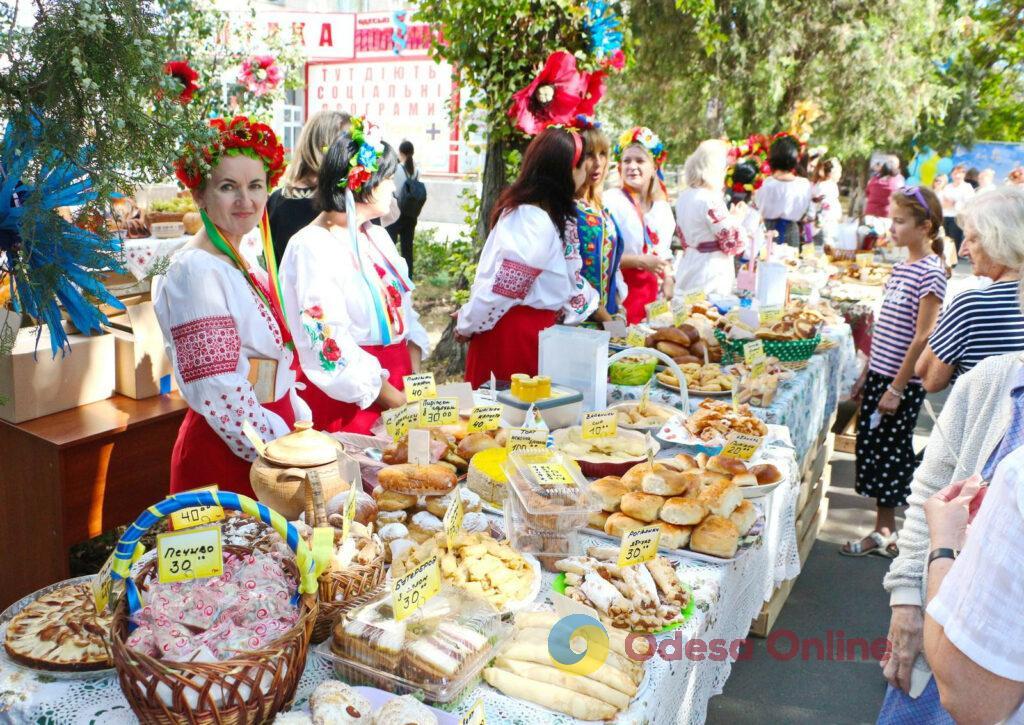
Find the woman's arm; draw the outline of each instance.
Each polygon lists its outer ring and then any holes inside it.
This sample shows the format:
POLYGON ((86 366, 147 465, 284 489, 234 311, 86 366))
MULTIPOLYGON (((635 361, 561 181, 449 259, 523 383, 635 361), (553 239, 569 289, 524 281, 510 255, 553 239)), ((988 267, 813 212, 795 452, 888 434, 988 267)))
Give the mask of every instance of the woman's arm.
POLYGON ((890 414, 895 413, 899 406, 902 394, 913 375, 918 360, 925 346, 937 319, 941 308, 941 300, 937 295, 929 293, 922 298, 919 305, 918 317, 915 334, 909 346, 904 360, 891 385, 899 394, 895 394, 889 390, 884 393, 878 405, 878 411, 883 414, 890 414))
POLYGON ((933 351, 931 345, 927 344, 924 350, 921 354, 915 367, 915 374, 922 379, 922 384, 926 391, 930 393, 941 391, 947 387, 957 367, 942 362, 933 351))

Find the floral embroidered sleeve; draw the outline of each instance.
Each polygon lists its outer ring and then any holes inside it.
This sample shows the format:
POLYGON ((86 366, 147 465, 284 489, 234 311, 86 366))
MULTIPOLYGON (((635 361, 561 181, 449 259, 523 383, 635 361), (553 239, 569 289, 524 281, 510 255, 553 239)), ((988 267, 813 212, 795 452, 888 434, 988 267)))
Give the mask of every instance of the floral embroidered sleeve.
POLYGON ((724 201, 716 202, 708 206, 706 214, 708 223, 711 229, 714 240, 721 252, 734 256, 741 254, 750 244, 750 236, 739 220, 732 216, 725 207, 724 201))
POLYGON ((570 284, 571 294, 563 309, 564 323, 568 325, 578 324, 589 318, 600 305, 600 296, 596 289, 584 278, 582 272, 583 262, 579 249, 578 227, 574 220, 568 223, 565 235, 564 260, 566 277, 570 284))

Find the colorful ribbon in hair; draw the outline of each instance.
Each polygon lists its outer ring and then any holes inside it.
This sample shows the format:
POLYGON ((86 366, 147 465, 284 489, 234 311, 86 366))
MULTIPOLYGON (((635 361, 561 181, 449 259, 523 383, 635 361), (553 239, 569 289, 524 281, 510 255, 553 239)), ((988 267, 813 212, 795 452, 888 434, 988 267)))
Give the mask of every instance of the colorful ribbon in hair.
POLYGON ((385 149, 381 127, 363 117, 352 117, 349 135, 357 145, 357 152, 350 157, 349 162, 350 169, 347 175, 339 181, 337 185, 339 189, 346 189, 356 194, 379 168, 379 161, 385 149))

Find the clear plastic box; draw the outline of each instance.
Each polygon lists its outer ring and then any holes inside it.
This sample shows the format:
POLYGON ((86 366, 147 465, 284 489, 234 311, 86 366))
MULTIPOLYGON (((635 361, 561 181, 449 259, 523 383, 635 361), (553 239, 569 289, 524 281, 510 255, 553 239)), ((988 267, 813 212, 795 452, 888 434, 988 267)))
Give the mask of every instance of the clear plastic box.
POLYGON ((397 694, 414 694, 430 702, 446 704, 456 701, 464 691, 478 682, 483 668, 506 642, 513 629, 487 603, 443 584, 439 593, 401 622, 393 618, 391 590, 383 590, 379 596, 364 605, 344 613, 335 628, 330 639, 314 648, 319 655, 332 662, 336 673, 349 684, 372 686, 397 694))
POLYGON ((600 509, 600 504, 590 491, 589 484, 575 461, 561 452, 550 449, 529 449, 511 453, 504 467, 512 493, 508 498, 513 512, 529 526, 540 529, 564 531, 585 527, 591 513, 600 509))
POLYGON ((523 519, 521 509, 513 510, 512 500, 516 497, 509 497, 504 506, 505 526, 506 534, 512 547, 521 553, 533 555, 540 563, 543 568, 549 571, 555 571, 555 562, 566 557, 584 555, 584 541, 579 531, 575 529, 544 529, 533 527, 523 519))

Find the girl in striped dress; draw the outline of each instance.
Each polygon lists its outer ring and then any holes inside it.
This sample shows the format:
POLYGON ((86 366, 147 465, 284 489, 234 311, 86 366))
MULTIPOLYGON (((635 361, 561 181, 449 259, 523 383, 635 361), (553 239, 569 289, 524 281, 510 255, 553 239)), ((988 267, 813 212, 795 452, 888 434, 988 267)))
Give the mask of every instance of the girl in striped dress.
POLYGON ((938 318, 946 286, 946 271, 942 258, 942 211, 940 202, 930 188, 906 187, 892 195, 890 214, 892 225, 891 231, 895 244, 908 249, 908 260, 896 265, 886 286, 881 310, 875 326, 869 363, 853 391, 853 398, 860 398, 856 451, 856 492, 877 500, 876 524, 874 530, 862 540, 845 544, 840 553, 856 556, 872 553, 893 557, 898 553, 895 543, 895 508, 905 505, 916 464, 913 442, 913 433, 926 392, 913 371, 938 318))

